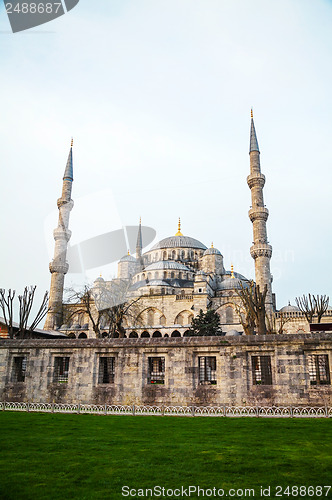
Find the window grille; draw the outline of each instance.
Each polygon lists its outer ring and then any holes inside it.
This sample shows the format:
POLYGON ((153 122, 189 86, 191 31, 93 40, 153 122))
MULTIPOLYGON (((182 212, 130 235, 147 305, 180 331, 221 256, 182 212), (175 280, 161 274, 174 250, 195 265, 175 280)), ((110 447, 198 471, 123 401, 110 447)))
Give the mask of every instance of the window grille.
POLYGON ((148 382, 152 384, 164 384, 165 376, 165 358, 163 357, 151 357, 149 358, 148 359, 149 365, 148 382))
POLYGON ((67 383, 68 381, 69 365, 69 357, 55 357, 54 376, 54 382, 59 383, 67 383))
POLYGON ((216 384, 216 357, 212 356, 208 357, 204 356, 203 357, 199 357, 199 380, 200 384, 216 384))
POLYGON ((321 354, 317 355, 308 355, 309 361, 309 371, 310 385, 326 385, 330 384, 329 358, 327 354, 321 354))
POLYGON ((114 383, 115 367, 115 358, 113 357, 100 357, 99 360, 99 372, 98 383, 101 384, 114 383))
POLYGON ((26 356, 21 356, 19 357, 14 357, 13 360, 13 364, 12 381, 15 382, 24 382, 25 380, 26 370, 27 360, 26 356))
POLYGON ((272 377, 271 360, 271 356, 252 356, 252 361, 253 383, 255 385, 272 385, 272 377))

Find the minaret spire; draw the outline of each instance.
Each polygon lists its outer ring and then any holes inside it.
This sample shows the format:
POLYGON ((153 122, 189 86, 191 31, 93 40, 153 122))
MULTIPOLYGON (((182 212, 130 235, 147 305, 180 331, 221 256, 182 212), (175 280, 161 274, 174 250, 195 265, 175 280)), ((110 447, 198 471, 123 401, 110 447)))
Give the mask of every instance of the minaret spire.
POLYGON ((65 275, 68 271, 69 266, 66 260, 67 248, 71 233, 69 229, 69 216, 74 204, 71 198, 73 175, 73 140, 72 140, 68 158, 63 179, 62 196, 57 201, 57 205, 59 210, 58 227, 53 231, 55 242, 54 258, 49 266, 51 274, 51 280, 49 304, 49 310, 45 322, 44 329, 49 330, 53 330, 59 328, 62 324, 63 317, 62 310, 64 283, 65 275))
POLYGON ((249 211, 249 217, 253 225, 253 245, 250 250, 251 255, 255 262, 255 276, 256 284, 260 286, 260 290, 263 291, 266 284, 267 287, 266 304, 267 315, 271 315, 273 310, 272 291, 272 278, 270 270, 270 261, 272 254, 272 247, 268 244, 266 223, 269 215, 269 210, 264 206, 263 189, 265 182, 265 176, 261 173, 260 160, 260 155, 253 116, 253 112, 251 109, 251 120, 250 143, 249 156, 250 154, 250 174, 247 178, 248 185, 251 191, 252 207, 249 211))
POLYGON ((142 241, 142 237, 141 220, 141 216, 139 222, 139 227, 138 231, 136 247, 136 259, 139 260, 141 259, 142 255, 142 247, 143 249, 142 241))

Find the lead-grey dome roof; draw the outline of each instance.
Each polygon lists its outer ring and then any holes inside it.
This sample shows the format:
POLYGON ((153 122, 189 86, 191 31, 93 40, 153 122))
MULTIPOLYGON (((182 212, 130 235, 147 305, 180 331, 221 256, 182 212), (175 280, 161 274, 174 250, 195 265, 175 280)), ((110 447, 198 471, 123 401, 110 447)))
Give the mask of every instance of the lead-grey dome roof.
POLYGON ((120 262, 136 262, 136 258, 131 255, 127 255, 123 256, 120 260, 120 262))
POLYGON ((287 312, 300 312, 300 309, 298 307, 294 306, 293 306, 289 303, 288 305, 281 308, 280 311, 280 312, 284 313, 287 312))
POLYGON ((151 250, 163 249, 164 248, 189 248, 206 250, 208 248, 204 244, 197 240, 193 238, 186 236, 172 236, 163 239, 153 246, 151 250))
POLYGON ((220 251, 217 249, 213 247, 210 248, 206 250, 205 251, 203 255, 205 256, 206 255, 222 255, 220 251))
POLYGON ((165 269, 176 270, 191 271, 188 267, 183 264, 179 263, 175 261, 159 261, 157 262, 151 263, 151 264, 146 267, 145 267, 144 271, 157 270, 163 270, 165 269))

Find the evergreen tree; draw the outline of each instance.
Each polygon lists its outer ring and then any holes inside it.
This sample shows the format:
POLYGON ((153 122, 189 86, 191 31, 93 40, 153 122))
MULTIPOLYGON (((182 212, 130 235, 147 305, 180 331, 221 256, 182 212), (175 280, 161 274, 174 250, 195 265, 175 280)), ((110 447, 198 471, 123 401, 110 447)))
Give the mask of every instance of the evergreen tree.
POLYGON ((220 318, 218 314, 213 309, 208 309, 206 313, 203 313, 202 308, 198 315, 192 319, 192 324, 190 330, 192 336, 218 336, 222 335, 222 332, 220 324, 220 318))

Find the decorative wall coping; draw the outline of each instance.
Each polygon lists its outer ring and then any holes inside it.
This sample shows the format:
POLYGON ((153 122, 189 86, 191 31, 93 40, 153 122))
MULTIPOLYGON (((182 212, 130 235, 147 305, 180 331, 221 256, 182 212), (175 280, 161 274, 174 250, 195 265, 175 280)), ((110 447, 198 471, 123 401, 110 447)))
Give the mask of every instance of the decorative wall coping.
POLYGON ((264 406, 232 406, 224 405, 216 407, 208 406, 204 407, 198 406, 171 406, 164 405, 160 406, 150 405, 94 405, 82 404, 48 403, 8 402, 0 402, 0 410, 5 411, 21 411, 30 412, 84 414, 109 415, 154 416, 215 417, 249 417, 280 418, 332 418, 332 407, 325 407, 321 406, 311 407, 307 406, 303 407, 295 406, 274 406, 270 407, 264 406))
POLYGON ((316 332, 318 333, 293 334, 249 335, 245 335, 233 337, 229 336, 207 337, 170 337, 166 338, 162 337, 138 338, 105 338, 97 339, 93 338, 81 339, 6 339, 0 339, 0 348, 73 348, 85 348, 102 347, 123 348, 156 347, 160 346, 165 347, 201 347, 212 346, 217 347, 238 346, 254 346, 264 344, 274 346, 281 344, 290 344, 317 345, 324 341, 328 342, 332 342, 332 332, 316 332))

